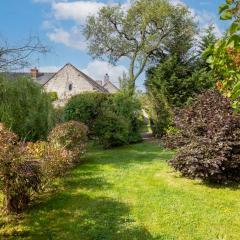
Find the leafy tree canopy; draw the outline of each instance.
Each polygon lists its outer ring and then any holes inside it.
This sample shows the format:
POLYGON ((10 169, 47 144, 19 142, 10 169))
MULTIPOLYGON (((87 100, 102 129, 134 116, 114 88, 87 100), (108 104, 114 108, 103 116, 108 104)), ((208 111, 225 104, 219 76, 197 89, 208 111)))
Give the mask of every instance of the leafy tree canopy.
POLYGON ((184 40, 184 35, 192 32, 196 29, 188 22, 192 23, 192 18, 188 9, 182 6, 173 6, 166 0, 133 0, 128 10, 124 9, 120 5, 116 6, 109 6, 101 8, 97 15, 89 17, 85 29, 85 35, 89 43, 89 53, 95 58, 102 58, 105 56, 110 62, 114 64, 123 57, 127 57, 130 61, 129 66, 129 84, 130 93, 133 94, 135 89, 135 83, 140 74, 141 74, 152 57, 156 55, 161 56, 165 55, 170 49, 174 49, 174 43, 172 39, 178 38, 179 42, 184 40))

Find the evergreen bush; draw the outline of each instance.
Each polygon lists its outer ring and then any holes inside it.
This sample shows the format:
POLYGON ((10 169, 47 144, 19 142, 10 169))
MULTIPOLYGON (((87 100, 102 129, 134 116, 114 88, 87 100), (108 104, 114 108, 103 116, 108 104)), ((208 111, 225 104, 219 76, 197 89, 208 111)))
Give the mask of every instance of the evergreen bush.
POLYGON ((29 141, 36 141, 42 139, 46 139, 49 132, 54 125, 54 111, 52 106, 50 97, 42 89, 38 84, 27 78, 7 79, 0 76, 0 122, 2 122, 22 139, 29 141))

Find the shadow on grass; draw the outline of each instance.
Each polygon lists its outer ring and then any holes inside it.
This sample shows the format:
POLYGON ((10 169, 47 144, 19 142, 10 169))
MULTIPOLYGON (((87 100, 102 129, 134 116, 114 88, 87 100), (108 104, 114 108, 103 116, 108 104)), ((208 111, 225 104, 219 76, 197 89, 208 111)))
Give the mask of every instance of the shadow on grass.
POLYGON ((52 194, 48 194, 42 195, 38 201, 24 214, 24 218, 20 222, 11 224, 12 230, 0 234, 0 239, 42 239, 46 240, 50 239, 63 240, 121 240, 174 240, 173 237, 165 235, 154 236, 143 226, 138 223, 131 214, 130 207, 124 203, 111 198, 103 197, 104 193, 96 190, 109 189, 113 186, 102 177, 100 165, 105 164, 109 164, 118 167, 127 167, 129 164, 149 162, 155 160, 167 160, 172 156, 172 152, 160 152, 156 146, 152 147, 151 145, 139 144, 140 145, 131 146, 109 150, 95 149, 89 153, 86 162, 72 171, 71 174, 60 181, 59 191, 52 194), (83 189, 89 191, 89 194, 83 193, 83 189))
POLYGON ((96 167, 92 168, 95 169, 91 171, 91 166, 88 166, 88 170, 85 172, 83 169, 79 168, 78 168, 71 172, 71 174, 67 177, 65 178, 63 183, 62 184, 64 187, 64 189, 75 191, 77 189, 103 189, 110 188, 112 185, 104 180, 101 176, 95 176, 97 175, 99 170, 98 171, 96 167))
POLYGON ((100 148, 92 150, 90 152, 87 156, 87 161, 85 161, 89 163, 100 164, 109 164, 114 165, 118 167, 128 167, 128 164, 143 163, 147 163, 156 160, 163 161, 167 161, 171 159, 174 154, 172 151, 163 150, 159 146, 146 143, 141 143, 141 144, 125 146, 126 147, 120 147, 109 150, 104 150, 100 148))
POLYGON ((178 180, 179 179, 183 179, 196 180, 191 184, 198 186, 205 186, 214 189, 229 189, 233 191, 236 191, 240 189, 240 184, 238 183, 230 183, 226 184, 214 183, 204 180, 191 178, 184 176, 179 172, 175 171, 173 167, 171 172, 170 170, 169 173, 178 173, 174 175, 174 178, 178 180))
POLYGON ((229 189, 233 191, 236 191, 240 189, 240 184, 238 183, 221 184, 219 183, 213 183, 206 181, 202 181, 194 183, 194 185, 206 186, 210 188, 217 189, 229 189))
POLYGON ((25 231, 2 235, 2 239, 52 239, 58 239, 101 240, 171 240, 175 239, 167 235, 156 236, 152 236, 149 231, 142 226, 139 226, 131 215, 129 207, 125 204, 109 198, 99 197, 92 198, 85 194, 79 193, 73 193, 63 192, 51 196, 47 201, 43 202, 35 208, 31 210, 20 224, 24 226, 25 231))

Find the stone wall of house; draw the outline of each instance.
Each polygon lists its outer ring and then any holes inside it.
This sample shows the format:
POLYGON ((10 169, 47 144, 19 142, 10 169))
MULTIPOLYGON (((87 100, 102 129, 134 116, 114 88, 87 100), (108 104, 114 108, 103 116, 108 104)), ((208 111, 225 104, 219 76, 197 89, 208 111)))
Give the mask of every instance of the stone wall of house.
POLYGON ((105 90, 106 89, 111 93, 116 93, 120 90, 115 87, 109 82, 107 82, 104 86, 105 90))
POLYGON ((82 92, 89 91, 98 91, 86 80, 85 76, 75 69, 72 65, 68 64, 58 72, 56 74, 51 80, 44 85, 45 90, 48 92, 56 92, 58 96, 59 102, 64 102, 72 96, 73 96, 82 92))

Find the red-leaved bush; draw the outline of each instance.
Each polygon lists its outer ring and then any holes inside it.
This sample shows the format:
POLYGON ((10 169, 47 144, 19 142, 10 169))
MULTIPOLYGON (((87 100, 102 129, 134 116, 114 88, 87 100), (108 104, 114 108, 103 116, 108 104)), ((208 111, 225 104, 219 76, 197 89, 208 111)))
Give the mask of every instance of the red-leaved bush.
POLYGON ((29 203, 32 192, 39 192, 41 185, 41 173, 40 166, 37 161, 35 161, 27 154, 26 149, 23 144, 18 142, 18 137, 13 133, 8 130, 2 125, 0 123, 0 186, 2 191, 4 195, 4 208, 9 212, 19 212, 23 210, 29 203))
POLYGON ((240 116, 234 113, 229 99, 223 96, 218 92, 214 90, 210 90, 199 96, 192 106, 185 108, 178 113, 175 122, 176 126, 180 131, 178 132, 181 142, 185 142, 185 144, 178 152, 175 158, 170 161, 171 165, 185 176, 192 178, 199 178, 207 181, 219 183, 223 183, 240 182, 240 116))
POLYGON ((57 126, 51 133, 49 137, 49 142, 29 142, 27 143, 20 141, 18 137, 13 133, 0 124, 0 190, 2 190, 4 197, 4 208, 9 212, 20 212, 26 208, 30 201, 33 193, 37 193, 42 190, 57 177, 64 175, 71 166, 78 160, 80 160, 86 149, 87 135, 87 127, 83 124, 72 121, 57 126))

